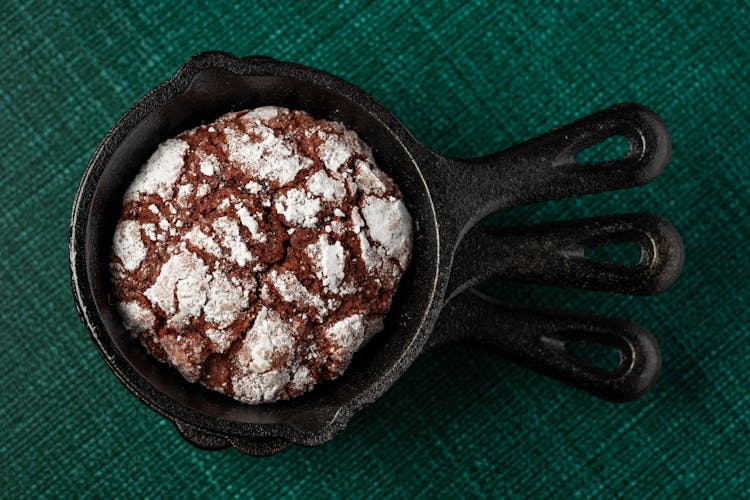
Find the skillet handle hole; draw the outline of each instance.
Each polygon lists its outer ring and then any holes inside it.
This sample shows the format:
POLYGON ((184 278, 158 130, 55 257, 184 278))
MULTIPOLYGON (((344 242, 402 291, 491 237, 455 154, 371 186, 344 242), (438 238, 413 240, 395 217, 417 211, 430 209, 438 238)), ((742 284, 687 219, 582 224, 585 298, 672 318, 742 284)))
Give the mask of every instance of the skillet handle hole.
POLYGON ((641 246, 632 240, 623 242, 604 244, 591 247, 585 248, 584 253, 585 258, 595 261, 612 264, 625 267, 631 267, 635 266, 641 262, 643 258, 643 251, 641 246))
POLYGON ((624 159, 630 152, 631 146, 627 138, 621 135, 613 135, 596 144, 592 145, 577 153, 574 160, 579 163, 598 164, 612 162, 624 159))
POLYGON ((614 372, 619 366, 621 362, 621 354, 619 350, 612 346, 581 341, 573 341, 564 343, 565 352, 577 360, 585 364, 610 373, 614 372))

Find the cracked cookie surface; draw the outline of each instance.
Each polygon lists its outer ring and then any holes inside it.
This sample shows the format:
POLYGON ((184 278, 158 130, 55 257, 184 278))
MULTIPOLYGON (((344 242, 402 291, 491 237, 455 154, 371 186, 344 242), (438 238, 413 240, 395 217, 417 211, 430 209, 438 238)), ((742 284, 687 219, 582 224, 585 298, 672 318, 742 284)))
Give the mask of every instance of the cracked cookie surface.
POLYGON ((341 376, 356 351, 383 327, 383 320, 401 277, 411 258, 413 223, 395 183, 377 167, 370 149, 355 133, 336 122, 315 119, 303 112, 273 106, 228 114, 162 143, 143 167, 125 194, 122 215, 115 232, 110 267, 114 291, 125 329, 138 336, 151 355, 175 367, 187 379, 251 404, 287 399, 311 390, 318 382, 341 376))

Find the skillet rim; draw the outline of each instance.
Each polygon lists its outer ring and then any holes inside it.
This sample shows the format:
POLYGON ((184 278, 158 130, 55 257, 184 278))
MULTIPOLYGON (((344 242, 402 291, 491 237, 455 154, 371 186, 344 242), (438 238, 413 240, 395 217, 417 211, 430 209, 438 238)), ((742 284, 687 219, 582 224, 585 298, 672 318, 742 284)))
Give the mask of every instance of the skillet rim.
POLYGON ((378 399, 411 365, 423 350, 442 307, 442 291, 447 283, 448 270, 443 259, 437 213, 429 184, 422 172, 422 166, 434 153, 417 141, 403 124, 384 106, 357 86, 324 71, 295 63, 280 61, 263 56, 251 56, 240 58, 226 52, 211 51, 198 53, 186 60, 174 75, 148 92, 122 115, 103 138, 86 167, 74 200, 69 230, 69 254, 72 289, 78 314, 109 368, 134 395, 157 413, 175 423, 179 422, 220 435, 231 442, 233 438, 279 437, 296 444, 311 446, 325 443, 344 428, 355 413, 378 399), (286 423, 250 423, 225 420, 207 415, 194 408, 188 407, 158 389, 139 373, 118 347, 100 316, 89 279, 87 254, 87 229, 92 199, 110 159, 128 135, 155 109, 168 103, 188 90, 192 82, 203 70, 222 69, 241 76, 271 76, 292 78, 312 83, 333 92, 363 108, 389 132, 400 148, 413 162, 415 173, 423 185, 429 210, 429 217, 434 225, 435 241, 434 271, 426 309, 420 312, 421 318, 411 337, 400 351, 365 388, 340 405, 334 405, 326 420, 321 420, 319 429, 309 429, 286 423))

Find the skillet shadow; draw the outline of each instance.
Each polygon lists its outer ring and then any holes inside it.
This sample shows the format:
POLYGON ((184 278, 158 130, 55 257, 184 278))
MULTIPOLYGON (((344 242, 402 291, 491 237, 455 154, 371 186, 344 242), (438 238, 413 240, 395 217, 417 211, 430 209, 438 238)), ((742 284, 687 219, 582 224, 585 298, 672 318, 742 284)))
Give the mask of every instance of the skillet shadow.
POLYGON ((461 344, 448 344, 421 355, 410 368, 378 401, 355 416, 343 434, 333 441, 361 440, 369 447, 383 447, 385 443, 399 447, 404 443, 427 447, 436 435, 443 439, 454 440, 454 431, 464 426, 477 415, 495 414, 503 419, 503 406, 512 400, 526 397, 530 380, 542 378, 480 349, 461 344), (369 431, 374 428, 383 428, 385 420, 388 437, 369 431))

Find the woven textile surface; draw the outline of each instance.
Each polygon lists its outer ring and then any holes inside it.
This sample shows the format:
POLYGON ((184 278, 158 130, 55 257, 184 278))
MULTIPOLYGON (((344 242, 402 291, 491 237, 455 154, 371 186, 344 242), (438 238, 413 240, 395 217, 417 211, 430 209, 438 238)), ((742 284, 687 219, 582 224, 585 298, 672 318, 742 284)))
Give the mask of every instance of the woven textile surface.
POLYGON ((558 2, 374 1, 220 3, 187 1, 173 7, 152 2, 18 2, 4 0, 0 24, 0 130, 2 275, 0 329, 0 497, 97 497, 507 497, 733 497, 748 493, 750 470, 750 266, 747 245, 750 238, 750 8, 746 2, 558 2), (346 430, 321 449, 298 448, 261 460, 234 451, 206 452, 184 443, 172 425, 139 402, 110 373, 76 314, 69 285, 67 241, 71 202, 89 158, 111 125, 148 90, 168 78, 192 53, 222 49, 238 55, 262 54, 323 69, 355 83, 392 110, 425 145, 450 156, 486 155, 618 102, 634 101, 655 109, 669 125, 675 149, 664 175, 646 187, 514 209, 489 218, 488 224, 515 224, 648 210, 668 218, 681 231, 688 254, 682 278, 667 293, 650 298, 492 283, 484 288, 491 294, 517 302, 634 319, 645 326, 659 339, 663 356, 663 375, 648 397, 629 404, 610 404, 470 347, 452 346, 423 355, 381 399, 355 416, 346 430))

